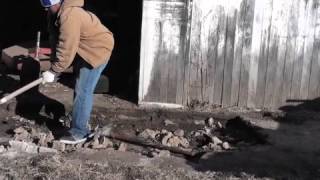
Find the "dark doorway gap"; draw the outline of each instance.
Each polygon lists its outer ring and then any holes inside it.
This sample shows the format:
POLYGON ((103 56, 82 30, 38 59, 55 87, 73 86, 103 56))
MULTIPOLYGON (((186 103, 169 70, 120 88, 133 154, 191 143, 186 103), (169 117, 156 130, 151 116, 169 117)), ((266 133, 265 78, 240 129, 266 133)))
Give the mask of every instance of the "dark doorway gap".
MULTIPOLYGON (((108 93, 130 101, 137 102, 138 96, 139 61, 140 47, 140 40, 142 12, 142 0, 135 1, 115 0, 102 1, 100 0, 85 0, 85 9, 94 12, 100 19, 114 34, 116 45, 108 66, 104 73, 109 79, 110 84, 108 93)), ((17 44, 30 43, 34 43, 36 38, 37 31, 42 31, 42 42, 46 43, 48 35, 46 21, 46 11, 40 5, 39 1, 23 1, 13 0, 11 1, 2 1, 0 7, 0 25, 1 29, 0 38, 0 50, 17 44)))

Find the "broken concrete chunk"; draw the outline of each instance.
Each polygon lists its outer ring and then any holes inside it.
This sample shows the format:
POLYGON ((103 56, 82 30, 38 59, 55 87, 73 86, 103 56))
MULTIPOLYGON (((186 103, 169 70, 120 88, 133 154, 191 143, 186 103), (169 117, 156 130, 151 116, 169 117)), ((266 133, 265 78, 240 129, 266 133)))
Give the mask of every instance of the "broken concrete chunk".
POLYGON ((161 132, 161 134, 166 134, 170 132, 165 129, 162 129, 161 132))
POLYGON ((211 140, 213 144, 218 145, 222 144, 224 142, 218 138, 219 137, 213 136, 212 138, 211 136, 211 140))
POLYGON ((124 152, 127 151, 127 144, 125 143, 121 143, 118 149, 118 151, 124 152))
POLYGON ((168 140, 174 135, 170 132, 169 132, 162 138, 161 143, 164 145, 168 145, 168 140))
POLYGON ((39 135, 39 140, 38 145, 46 147, 48 143, 46 140, 47 140, 47 135, 44 133, 39 133, 38 137, 39 135))
POLYGON ((209 127, 214 127, 215 120, 211 117, 206 120, 206 125, 209 127))
POLYGON ((203 120, 196 120, 195 119, 194 124, 199 125, 205 125, 205 121, 203 120))
POLYGON ((167 119, 164 121, 165 125, 165 126, 174 125, 176 124, 172 121, 167 119))
POLYGON ((6 152, 6 148, 5 147, 1 145, 0 148, 0 153, 6 152))
POLYGON ((228 150, 231 148, 228 142, 224 142, 222 145, 223 149, 228 150))
POLYGON ((145 139, 151 139, 149 138, 154 139, 155 139, 157 135, 158 133, 159 135, 159 132, 148 129, 145 130, 139 134, 139 137, 141 137, 145 139))
POLYGON ((184 131, 181 129, 177 129, 179 130, 174 131, 174 135, 181 137, 185 136, 184 135, 184 131))
POLYGON ((29 141, 30 139, 30 134, 25 128, 21 127, 17 128, 14 130, 15 136, 14 134, 14 139, 18 141, 29 141))
POLYGON ((107 148, 113 147, 113 143, 110 139, 106 137, 102 137, 103 139, 102 143, 101 144, 105 146, 107 148))
POLYGON ((53 142, 55 138, 54 137, 52 133, 53 132, 50 132, 46 134, 46 142, 53 142))
POLYGON ((29 153, 33 154, 37 154, 38 152, 39 147, 31 143, 24 142, 18 141, 12 140, 14 141, 9 141, 10 148, 15 150, 17 151, 29 153))
POLYGON ((180 145, 184 148, 188 148, 190 145, 189 141, 185 138, 184 137, 180 137, 180 145))
POLYGON ((57 153, 59 152, 55 149, 44 147, 39 147, 39 151, 38 149, 39 153, 57 153))
POLYGON ((223 126, 220 122, 216 122, 216 128, 221 129, 223 128, 223 126))
POLYGON ((212 150, 215 151, 221 151, 222 149, 222 147, 218 145, 213 143, 209 143, 208 147, 212 150))
POLYGON ((180 141, 179 137, 175 136, 174 136, 170 138, 167 143, 167 146, 174 147, 178 147, 180 143, 180 141))
POLYGON ((158 156, 161 157, 170 157, 171 155, 170 151, 166 150, 163 150, 159 152, 158 156))
POLYGON ((52 148, 62 152, 64 152, 66 148, 66 145, 65 144, 60 142, 61 141, 53 141, 53 143, 52 148))
POLYGON ((206 126, 204 129, 205 133, 205 134, 210 135, 212 130, 211 128, 206 126))

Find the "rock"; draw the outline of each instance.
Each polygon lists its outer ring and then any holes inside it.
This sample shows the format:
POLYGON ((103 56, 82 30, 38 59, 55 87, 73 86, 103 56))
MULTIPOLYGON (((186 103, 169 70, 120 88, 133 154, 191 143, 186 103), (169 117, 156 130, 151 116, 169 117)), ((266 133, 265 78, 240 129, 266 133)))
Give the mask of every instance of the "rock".
POLYGON ((205 125, 205 121, 203 120, 196 120, 195 119, 194 124, 199 125, 205 125))
POLYGON ((32 127, 29 131, 31 135, 32 138, 36 138, 39 137, 39 131, 38 133, 37 129, 33 128, 32 127))
POLYGON ((195 132, 194 132, 191 134, 195 137, 201 136, 203 134, 201 132, 197 131, 195 132))
POLYGON ((148 129, 144 130, 141 134, 140 132, 139 137, 141 137, 145 139, 151 139, 149 138, 154 139, 155 139, 157 135, 158 133, 159 135, 159 132, 148 129))
POLYGON ((180 145, 184 148, 188 148, 190 145, 189 141, 185 138, 184 137, 180 137, 180 145))
POLYGON ((213 136, 212 138, 211 136, 211 140, 213 144, 218 145, 222 144, 224 142, 218 138, 219 137, 213 136))
POLYGON ((101 149, 101 147, 99 143, 99 139, 95 137, 90 144, 90 147, 94 149, 101 149))
POLYGON ((77 149, 81 149, 80 148, 84 147, 84 143, 79 143, 75 145, 76 150, 77 149))
POLYGON ((210 127, 205 126, 204 130, 205 132, 205 134, 210 135, 212 130, 210 127))
POLYGON ((17 128, 14 130, 15 135, 14 136, 14 140, 21 141, 29 141, 30 139, 30 134, 25 128, 21 127, 17 128))
POLYGON ((113 127, 107 126, 105 126, 101 129, 100 134, 102 136, 110 136, 112 128, 113 127))
POLYGON ((65 144, 60 142, 61 141, 53 141, 52 148, 62 152, 64 152, 66 148, 66 145, 65 144))
POLYGON ((180 138, 176 136, 174 136, 170 138, 167 143, 167 146, 174 147, 178 147, 180 144, 180 138))
POLYGON ((170 132, 165 129, 162 129, 161 132, 161 134, 166 134, 170 132))
POLYGON ((46 136, 46 142, 49 142, 47 143, 53 142, 55 138, 54 137, 52 133, 53 132, 49 132, 46 136))
POLYGON ((22 127, 19 127, 15 129, 14 132, 16 134, 20 134, 28 131, 26 129, 22 127))
POLYGON ((206 120, 206 125, 209 127, 214 127, 215 120, 211 117, 206 120))
POLYGON ((87 142, 84 146, 85 147, 91 146, 91 148, 96 149, 104 149, 113 147, 113 143, 110 139, 103 136, 99 136, 101 137, 95 138, 94 139, 89 146, 87 142))
POLYGON ((31 143, 24 142, 13 140, 11 141, 9 141, 10 148, 13 149, 17 151, 24 152, 32 154, 37 154, 38 152, 39 147, 31 143))
POLYGON ((166 119, 164 122, 165 124, 165 126, 174 125, 176 124, 170 120, 166 119))
POLYGON ((100 144, 104 145, 107 149, 108 148, 113 147, 113 143, 109 138, 105 137, 101 137, 102 139, 102 141, 100 141, 100 144))
POLYGON ((212 150, 215 151, 221 151, 222 149, 222 147, 218 145, 213 143, 209 143, 208 147, 212 150))
POLYGON ((231 148, 228 142, 224 142, 222 145, 223 149, 225 150, 229 150, 231 148))
POLYGON ((46 137, 48 136, 44 133, 39 133, 38 137, 39 135, 39 138, 38 145, 42 146, 47 147, 48 143, 46 140, 48 139, 46 137))
POLYGON ((125 143, 121 143, 118 149, 118 151, 124 152, 127 151, 127 144, 125 143))
POLYGON ((55 149, 44 147, 39 147, 39 151, 38 149, 39 153, 57 153, 59 152, 55 149))
POLYGON ((6 152, 6 148, 5 147, 1 145, 0 148, 0 153, 6 152))
POLYGON ((168 140, 174 135, 170 132, 169 132, 162 138, 161 143, 164 145, 168 145, 168 140))
POLYGON ((170 151, 166 150, 163 150, 159 152, 158 156, 161 157, 170 157, 171 155, 170 151))
POLYGON ((223 126, 220 122, 216 122, 216 128, 221 129, 223 128, 223 126))
POLYGON ((185 136, 184 135, 184 131, 181 129, 177 129, 179 130, 174 131, 174 135, 181 137, 185 136))

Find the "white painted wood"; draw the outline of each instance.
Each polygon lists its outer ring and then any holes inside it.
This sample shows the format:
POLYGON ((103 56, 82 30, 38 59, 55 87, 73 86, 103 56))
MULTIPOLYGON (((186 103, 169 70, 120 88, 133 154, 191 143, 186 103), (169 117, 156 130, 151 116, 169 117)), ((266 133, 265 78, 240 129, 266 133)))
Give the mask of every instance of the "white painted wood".
POLYGON ((310 79, 311 69, 312 56, 314 48, 315 30, 317 14, 313 7, 314 1, 312 0, 313 1, 308 1, 307 4, 302 4, 305 5, 305 13, 301 16, 303 16, 301 21, 298 22, 301 23, 301 27, 303 32, 303 36, 305 37, 304 51, 302 72, 300 92, 300 98, 303 99, 307 99, 308 97, 310 79))
POLYGON ((175 104, 166 103, 152 102, 140 102, 139 105, 139 107, 144 108, 161 108, 176 109, 181 109, 185 107, 183 105, 175 104))
POLYGON ((255 104, 256 98, 257 87, 258 79, 258 69, 261 44, 261 38, 263 31, 264 14, 266 9, 268 9, 268 4, 270 0, 259 0, 261 1, 255 3, 255 10, 253 27, 252 44, 251 55, 250 66, 249 75, 248 96, 248 101, 247 106, 250 107, 255 107, 256 103, 255 104))

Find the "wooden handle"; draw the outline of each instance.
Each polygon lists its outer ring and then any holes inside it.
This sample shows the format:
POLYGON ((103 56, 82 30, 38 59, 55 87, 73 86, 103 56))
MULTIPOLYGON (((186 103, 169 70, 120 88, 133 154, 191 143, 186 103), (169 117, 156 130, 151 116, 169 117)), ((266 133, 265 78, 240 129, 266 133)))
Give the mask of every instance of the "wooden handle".
POLYGON ((43 79, 42 77, 30 83, 15 91, 4 97, 0 100, 0 104, 3 104, 15 97, 34 87, 40 84, 41 82, 42 84, 43 79))

